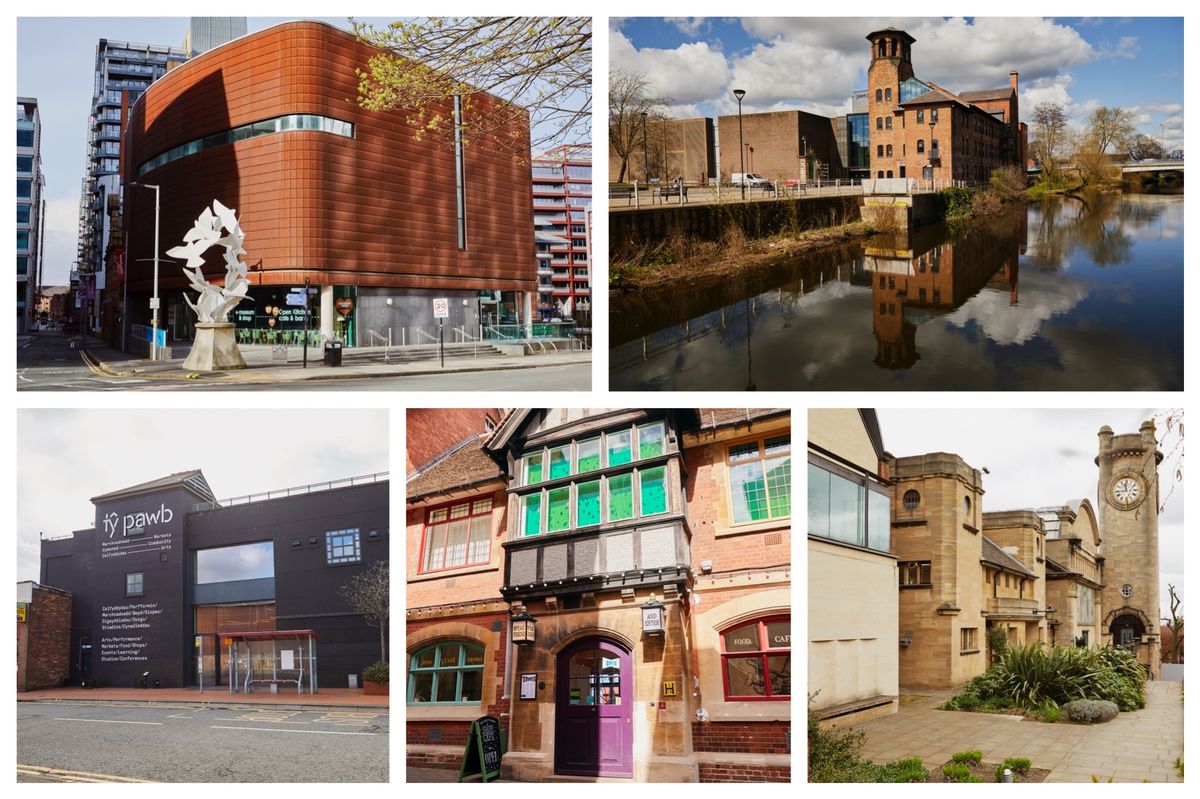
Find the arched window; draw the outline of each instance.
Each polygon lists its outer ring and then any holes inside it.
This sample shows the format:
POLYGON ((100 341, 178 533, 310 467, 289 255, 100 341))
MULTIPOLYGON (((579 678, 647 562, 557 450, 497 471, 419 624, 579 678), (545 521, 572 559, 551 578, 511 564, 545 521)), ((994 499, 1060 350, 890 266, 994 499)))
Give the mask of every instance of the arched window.
POLYGON ((882 94, 882 89, 877 88, 875 93, 877 102, 882 102, 883 99, 882 94))
POLYGON ((886 129, 891 130, 892 128, 892 119, 891 117, 887 117, 886 119, 885 117, 885 125, 886 129))
MULTIPOLYGON (((903 505, 906 510, 914 510, 920 505, 920 495, 918 491, 914 490, 907 490, 903 496, 903 505)), ((924 258, 922 258, 922 272, 924 265, 924 258)))
POLYGON ((877 156, 881 158, 884 156, 884 146, 881 144, 877 146, 877 156))
POLYGON ((885 100, 891 103, 892 97, 892 91, 890 87, 885 90, 885 100))
POLYGON ((407 704, 479 704, 482 699, 484 656, 484 646, 469 642, 451 641, 427 646, 415 652, 410 659, 407 704))
POLYGON ((721 650, 723 679, 725 698, 732 701, 753 700, 790 700, 790 615, 781 615, 750 621, 721 632, 721 650))
POLYGON ((877 117, 876 122, 876 126, 879 130, 883 129, 883 118, 881 117, 877 117))
POLYGON ((893 153, 893 148, 891 144, 886 145, 886 153, 887 157, 892 157, 893 153))
POLYGON ((917 154, 921 154, 925 152, 925 145, 923 139, 918 139, 916 145, 917 154))

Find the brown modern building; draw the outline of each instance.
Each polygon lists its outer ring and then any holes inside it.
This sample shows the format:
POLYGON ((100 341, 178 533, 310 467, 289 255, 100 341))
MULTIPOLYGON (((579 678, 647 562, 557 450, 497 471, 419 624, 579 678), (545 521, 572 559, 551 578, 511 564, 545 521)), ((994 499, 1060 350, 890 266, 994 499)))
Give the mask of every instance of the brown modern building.
POLYGON ((722 180, 728 183, 733 173, 746 172, 758 174, 772 181, 798 180, 804 182, 809 179, 835 180, 849 178, 848 168, 843 164, 835 129, 835 119, 797 110, 748 114, 722 116, 717 120, 721 138, 720 171, 722 180), (744 161, 739 152, 739 146, 744 152, 744 161))
MULTIPOLYGON (((528 321, 535 296, 528 121, 524 114, 507 130, 475 140, 429 132, 405 109, 381 113, 359 108, 356 72, 378 51, 347 32, 316 21, 287 22, 221 45, 178 67, 153 84, 129 110, 123 168, 127 180, 161 187, 160 249, 178 245, 199 214, 216 199, 237 211, 245 235, 252 299, 234 310, 242 341, 269 327, 297 332, 303 325, 302 310, 284 307, 288 290, 309 283, 320 290, 314 301, 314 327, 353 346, 391 329, 393 341, 416 338, 416 329, 433 327, 432 298, 450 298, 447 326, 473 328, 483 319, 528 321)), ((155 195, 150 189, 131 187, 126 190, 129 321, 149 324, 155 232, 155 195)), ((194 317, 181 296, 186 283, 178 264, 165 260, 159 266, 160 323, 173 339, 190 339, 194 317)), ((470 128, 472 116, 501 101, 480 92, 466 102, 448 100, 432 111, 470 128)), ((212 281, 224 276, 218 247, 209 252, 205 272, 212 281)))
POLYGON ((924 180, 985 182, 994 168, 1025 164, 1027 127, 1019 121, 1017 72, 1010 72, 1008 87, 957 93, 915 77, 910 49, 915 39, 904 31, 888 28, 867 34, 871 45, 871 61, 868 73, 868 110, 870 129, 871 173, 874 178, 920 178, 924 180))

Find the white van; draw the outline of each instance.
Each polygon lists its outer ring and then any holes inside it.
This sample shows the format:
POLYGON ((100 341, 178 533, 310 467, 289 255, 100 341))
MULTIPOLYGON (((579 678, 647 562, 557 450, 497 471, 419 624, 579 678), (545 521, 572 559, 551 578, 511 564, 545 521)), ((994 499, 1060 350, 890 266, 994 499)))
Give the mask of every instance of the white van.
POLYGON ((731 181, 732 185, 737 186, 743 184, 750 188, 758 188, 770 190, 774 191, 774 185, 771 181, 756 173, 733 173, 731 181))

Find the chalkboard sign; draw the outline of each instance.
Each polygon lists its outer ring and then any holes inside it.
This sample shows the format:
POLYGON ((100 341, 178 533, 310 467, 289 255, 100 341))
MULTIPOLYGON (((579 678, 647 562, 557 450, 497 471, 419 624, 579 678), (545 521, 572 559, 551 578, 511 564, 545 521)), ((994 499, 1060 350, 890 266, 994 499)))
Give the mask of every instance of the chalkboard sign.
POLYGON ((501 749, 501 733, 499 719, 487 715, 472 722, 467 742, 462 765, 459 772, 458 781, 462 781, 464 777, 480 773, 482 783, 498 779, 500 773, 501 749))

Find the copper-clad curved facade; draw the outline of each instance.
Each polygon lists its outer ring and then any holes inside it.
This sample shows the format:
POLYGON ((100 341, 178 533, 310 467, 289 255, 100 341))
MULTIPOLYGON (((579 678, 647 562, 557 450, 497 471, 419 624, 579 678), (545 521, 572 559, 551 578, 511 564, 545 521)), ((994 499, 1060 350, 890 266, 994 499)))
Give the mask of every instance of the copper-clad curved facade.
MULTIPOLYGON (((161 185, 161 253, 178 244, 197 216, 214 198, 237 211, 246 237, 252 289, 301 285, 353 287, 361 308, 372 296, 421 295, 477 296, 479 291, 533 292, 535 288, 527 116, 509 133, 525 150, 470 141, 463 151, 466 247, 460 247, 455 149, 442 133, 418 139, 405 111, 375 112, 358 108, 356 71, 378 50, 357 41, 352 34, 320 22, 289 22, 234 40, 174 69, 150 87, 130 110, 124 151, 125 199, 131 321, 148 319, 142 298, 150 294, 154 235, 154 191, 127 185, 129 181, 161 185), (221 144, 219 135, 242 126, 289 115, 314 115, 354 126, 352 136, 318 130, 289 129, 221 144), (153 159, 206 136, 218 143, 157 165, 153 159)), ((160 265, 159 293, 167 297, 185 286, 178 263, 160 265)), ((224 272, 215 248, 204 271, 214 280, 224 272)), ((440 113, 451 118, 454 109, 449 101, 440 113)))

